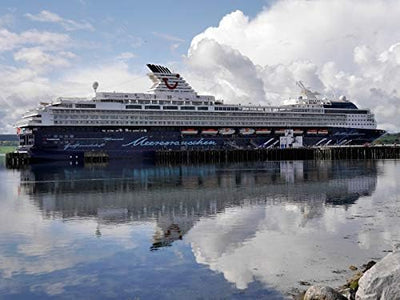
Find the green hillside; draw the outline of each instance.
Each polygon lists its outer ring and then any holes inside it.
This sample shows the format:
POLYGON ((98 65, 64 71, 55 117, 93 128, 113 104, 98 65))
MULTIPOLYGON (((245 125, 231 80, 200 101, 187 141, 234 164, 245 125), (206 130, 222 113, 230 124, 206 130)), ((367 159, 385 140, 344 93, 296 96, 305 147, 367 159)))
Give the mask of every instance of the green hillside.
POLYGON ((5 154, 11 152, 13 152, 16 148, 16 146, 0 146, 0 154, 5 154))
POLYGON ((395 133, 393 134, 387 134, 380 138, 376 141, 375 140, 375 144, 392 144, 397 143, 395 144, 400 144, 400 133, 395 133))
POLYGON ((6 153, 13 152, 16 148, 18 145, 18 139, 17 135, 13 134, 0 134, 0 154, 4 154, 6 153))

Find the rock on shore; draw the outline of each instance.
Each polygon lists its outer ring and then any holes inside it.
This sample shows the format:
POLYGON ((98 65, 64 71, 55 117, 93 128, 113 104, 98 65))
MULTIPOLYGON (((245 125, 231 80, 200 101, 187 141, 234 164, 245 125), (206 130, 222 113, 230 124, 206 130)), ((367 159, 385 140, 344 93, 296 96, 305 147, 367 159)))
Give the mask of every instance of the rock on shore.
POLYGON ((356 300, 374 300, 378 299, 383 300, 387 300, 400 299, 400 244, 395 246, 394 251, 386 256, 365 273, 360 279, 358 284, 359 286, 356 295, 356 300))
POLYGON ((307 291, 304 296, 303 300, 347 300, 347 298, 342 295, 332 288, 327 286, 311 286, 307 291))

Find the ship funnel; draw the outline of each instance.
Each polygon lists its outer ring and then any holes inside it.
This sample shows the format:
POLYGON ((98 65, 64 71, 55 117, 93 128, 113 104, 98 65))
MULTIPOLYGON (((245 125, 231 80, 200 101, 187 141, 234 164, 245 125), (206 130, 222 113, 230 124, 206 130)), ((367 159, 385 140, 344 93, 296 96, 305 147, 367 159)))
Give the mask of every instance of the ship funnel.
POLYGON ((171 94, 172 93, 181 93, 192 94, 197 95, 190 85, 185 81, 181 75, 177 73, 171 72, 169 68, 159 65, 151 64, 147 64, 147 66, 153 73, 148 74, 150 78, 153 82, 153 86, 150 88, 150 92, 154 92, 167 93, 171 94))

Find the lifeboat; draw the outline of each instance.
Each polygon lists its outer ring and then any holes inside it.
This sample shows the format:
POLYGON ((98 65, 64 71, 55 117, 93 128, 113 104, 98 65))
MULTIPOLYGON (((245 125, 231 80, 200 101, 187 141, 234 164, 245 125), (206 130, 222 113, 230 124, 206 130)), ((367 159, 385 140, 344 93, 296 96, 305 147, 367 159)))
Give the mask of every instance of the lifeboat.
POLYGON ((315 135, 319 132, 315 129, 311 129, 307 131, 307 134, 311 135, 315 135))
POLYGON ((304 133, 304 131, 300 129, 294 129, 293 132, 295 135, 300 135, 304 133))
POLYGON ((219 134, 224 135, 231 135, 235 133, 235 130, 231 128, 223 128, 219 129, 219 134))
POLYGON ((259 128, 261 129, 256 129, 256 131, 255 131, 257 135, 259 135, 270 134, 271 132, 271 130, 269 129, 263 128, 259 128))
POLYGON ((320 129, 322 130, 318 130, 318 134, 323 135, 327 135, 328 134, 328 130, 324 129, 320 129))
POLYGON ((206 135, 216 135, 218 132, 218 130, 214 129, 203 129, 201 133, 201 134, 206 135))
POLYGON ((285 129, 276 129, 275 132, 275 134, 285 134, 285 129))
POLYGON ((241 135, 249 135, 254 134, 255 130, 251 128, 241 128, 243 129, 239 129, 241 130, 239 131, 241 135))
POLYGON ((198 130, 194 129, 183 129, 182 131, 181 129, 181 134, 184 135, 196 135, 198 132, 198 130))

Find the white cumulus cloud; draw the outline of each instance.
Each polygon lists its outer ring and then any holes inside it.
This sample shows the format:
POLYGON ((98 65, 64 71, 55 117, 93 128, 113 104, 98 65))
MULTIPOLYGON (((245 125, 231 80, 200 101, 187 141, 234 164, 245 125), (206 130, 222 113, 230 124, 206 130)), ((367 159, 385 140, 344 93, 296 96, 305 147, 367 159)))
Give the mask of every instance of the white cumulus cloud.
POLYGON ((251 60, 243 55, 237 50, 229 46, 221 44, 211 39, 204 39, 199 42, 198 47, 190 49, 189 55, 187 61, 193 71, 189 78, 193 81, 197 82, 197 86, 202 90, 206 90, 218 98, 224 98, 231 103, 244 103, 252 102, 253 104, 265 102, 265 94, 263 86, 263 82, 259 76, 255 66, 251 60))
MULTIPOLYGON (((289 97, 297 97, 299 90, 294 82, 301 80, 308 86, 329 97, 338 97, 343 94, 362 108, 370 108, 375 113, 379 128, 400 132, 399 104, 400 98, 398 86, 400 79, 400 34, 396 30, 400 13, 400 2, 392 0, 315 0, 311 1, 295 0, 282 0, 262 10, 255 18, 250 18, 240 11, 235 11, 223 17, 217 27, 211 27, 194 37, 186 56, 182 59, 188 67, 188 74, 177 68, 199 93, 214 95, 227 103, 280 104, 289 97)), ((141 80, 139 85, 131 81, 138 77, 136 72, 128 71, 126 62, 135 57, 133 53, 126 51, 117 56, 112 64, 94 68, 75 64, 79 59, 70 50, 74 43, 69 35, 60 33, 31 29, 21 32, 13 32, 3 27, 0 31, 0 53, 10 51, 17 65, 4 65, 0 75, 5 78, 0 85, 2 90, 1 101, 6 105, 1 107, 0 114, 9 116, 1 122, 11 124, 16 120, 14 105, 28 102, 34 105, 36 100, 55 95, 87 93, 85 87, 94 80, 100 80, 103 87, 107 86, 114 90, 146 90, 149 82, 141 80), (63 67, 56 79, 51 79, 51 74, 45 72, 53 71, 57 67, 63 67), (5 108, 10 106, 13 113, 9 115, 5 108)), ((25 14, 32 21, 57 23, 63 26, 73 26, 75 21, 66 19, 52 12, 44 10, 37 14, 25 14)), ((172 35, 153 32, 155 36, 171 42, 171 49, 176 50, 183 40, 172 35)), ((134 38, 124 29, 119 37, 124 40, 134 38)), ((0 124, 8 132, 11 127, 0 124)))
POLYGON ((70 66, 69 59, 76 57, 72 52, 61 51, 56 54, 51 54, 47 53, 39 47, 33 47, 31 48, 23 48, 18 51, 14 53, 14 57, 15 61, 24 61, 30 66, 34 68, 39 69, 43 67, 66 67, 70 66))
POLYGON ((66 19, 61 17, 57 14, 49 11, 47 10, 42 10, 40 13, 35 15, 30 13, 25 14, 26 17, 33 21, 44 22, 57 23, 61 25, 64 29, 68 31, 81 30, 85 30, 94 31, 94 28, 92 24, 86 21, 80 22, 75 21, 70 19, 66 19))
POLYGON ((116 57, 116 60, 127 61, 131 59, 136 57, 136 55, 134 53, 130 52, 124 52, 122 53, 116 57))
POLYGON ((13 50, 18 47, 25 45, 41 45, 46 46, 47 49, 50 50, 58 49, 63 47, 70 41, 70 37, 65 34, 56 33, 45 31, 40 31, 33 29, 25 31, 18 33, 12 32, 4 28, 0 28, 0 52, 8 51, 13 50))
MULTIPOLYGON (((77 68, 70 68, 63 71, 58 79, 50 79, 47 69, 28 67, 23 67, 19 68, 0 65, 0 78, 4 78, 0 83, 0 88, 3 92, 0 96, 0 127, 2 132, 15 132, 13 125, 25 111, 29 108, 35 107, 40 101, 48 102, 60 96, 83 97, 93 97, 92 83, 97 80, 100 84, 98 91, 107 91, 122 90, 128 92, 145 92, 151 85, 149 79, 142 73, 130 71, 127 64, 121 61, 115 63, 100 65, 95 67, 77 68)), ((55 59, 53 63, 57 62, 62 64, 63 60, 57 61, 54 57, 45 55, 39 59, 55 59)), ((26 59, 34 59, 27 55, 26 59)), ((43 53, 38 51, 39 56, 43 53)), ((19 54, 23 57, 23 52, 19 54)), ((71 55, 66 52, 66 56, 71 55)))
POLYGON ((393 30, 399 26, 400 2, 391 0, 348 1, 344 0, 316 0, 312 1, 294 0, 277 1, 273 6, 265 9, 252 20, 240 11, 235 11, 225 16, 216 27, 211 27, 193 38, 186 60, 195 70, 199 82, 207 82, 199 85, 203 91, 212 92, 216 89, 212 84, 215 78, 228 83, 217 88, 219 95, 229 102, 244 102, 244 96, 249 96, 251 102, 271 102, 276 104, 289 96, 296 96, 298 91, 295 85, 295 80, 302 80, 307 85, 324 93, 328 96, 345 94, 361 107, 370 108, 375 112, 379 126, 391 130, 400 130, 400 119, 395 117, 398 111, 397 107, 400 102, 400 95, 396 86, 399 82, 400 70, 400 53, 399 49, 400 35, 393 30), (247 79, 248 83, 239 83, 231 78, 240 78, 247 79), (263 80, 263 86, 254 83, 259 79, 263 80), (247 68, 239 63, 245 61, 247 68), (232 63, 224 63, 231 58, 232 63), (241 90, 237 94, 234 88, 241 90))

